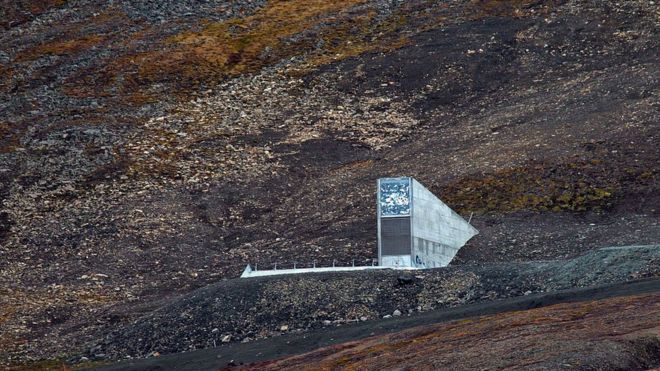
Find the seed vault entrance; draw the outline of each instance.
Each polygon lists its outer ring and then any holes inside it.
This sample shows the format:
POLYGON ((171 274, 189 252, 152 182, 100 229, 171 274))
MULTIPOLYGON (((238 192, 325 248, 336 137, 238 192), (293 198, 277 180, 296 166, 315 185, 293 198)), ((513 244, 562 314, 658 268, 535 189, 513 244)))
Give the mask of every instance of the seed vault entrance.
POLYGON ((479 232, 417 181, 409 176, 399 178, 382 178, 378 180, 377 204, 378 224, 378 257, 380 266, 403 267, 430 268, 447 266, 462 246, 471 238, 479 232))

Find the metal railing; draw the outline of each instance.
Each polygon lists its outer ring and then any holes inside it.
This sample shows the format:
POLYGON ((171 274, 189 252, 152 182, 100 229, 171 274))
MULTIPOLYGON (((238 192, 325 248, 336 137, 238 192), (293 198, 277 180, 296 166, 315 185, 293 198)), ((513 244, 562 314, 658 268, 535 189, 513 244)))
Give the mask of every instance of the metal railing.
MULTIPOLYGON (((311 262, 304 263, 301 265, 296 261, 286 264, 280 264, 279 262, 269 263, 270 269, 266 268, 261 270, 275 270, 294 269, 292 270, 300 269, 331 268, 354 267, 361 267, 378 266, 378 258, 371 258, 371 264, 361 264, 356 265, 356 260, 359 261, 362 259, 351 259, 350 265, 337 265, 340 261, 333 259, 331 266, 317 266, 317 260, 314 260, 311 262)), ((250 264, 252 271, 259 271, 259 263, 250 264)), ((368 260, 362 260, 363 263, 368 260)))

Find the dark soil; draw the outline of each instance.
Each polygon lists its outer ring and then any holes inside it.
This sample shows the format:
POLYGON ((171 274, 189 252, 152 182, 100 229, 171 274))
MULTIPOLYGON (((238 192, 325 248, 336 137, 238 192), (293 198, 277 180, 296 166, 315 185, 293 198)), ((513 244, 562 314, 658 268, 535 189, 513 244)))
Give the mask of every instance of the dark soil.
POLYGON ((563 369, 625 370, 648 370, 660 365, 660 341, 657 330, 658 302, 660 295, 655 293, 576 303, 565 303, 522 311, 509 312, 458 321, 422 326, 398 332, 321 348, 305 354, 286 357, 282 359, 243 366, 237 369, 267 370, 300 369, 313 365, 313 369, 326 370, 347 367, 362 369, 394 370, 403 367, 423 369, 449 368, 459 370, 471 370, 481 368, 506 368, 532 370, 563 369))
POLYGON ((113 365, 97 368, 104 371, 117 370, 216 370, 225 366, 236 365, 245 365, 255 362, 275 359, 307 352, 320 348, 382 334, 392 333, 417 326, 428 325, 480 316, 513 311, 521 311, 563 303, 599 300, 610 298, 660 292, 660 279, 651 279, 620 284, 566 290, 558 292, 535 294, 527 296, 460 306, 453 308, 436 310, 416 315, 362 323, 311 331, 301 334, 284 334, 277 337, 246 343, 229 344, 214 348, 138 360, 124 361, 113 365))
POLYGON ((398 310, 400 314, 410 315, 431 310, 505 298, 632 280, 645 277, 656 277, 660 272, 660 246, 645 246, 601 249, 569 261, 485 264, 406 272, 396 271, 366 271, 331 274, 302 274, 231 280, 211 285, 184 296, 140 319, 108 335, 104 341, 92 347, 85 356, 91 359, 119 359, 124 356, 145 357, 155 354, 165 354, 217 346, 222 342, 244 342, 289 332, 302 333, 319 328, 388 317, 398 310))

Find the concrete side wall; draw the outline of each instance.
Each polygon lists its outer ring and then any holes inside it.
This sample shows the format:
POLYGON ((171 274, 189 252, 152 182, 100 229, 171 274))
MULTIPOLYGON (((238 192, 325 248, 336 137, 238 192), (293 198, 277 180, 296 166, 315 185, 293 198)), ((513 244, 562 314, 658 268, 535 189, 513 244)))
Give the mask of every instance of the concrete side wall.
POLYGON ((456 254, 459 249, 443 244, 419 238, 414 238, 413 243, 413 266, 423 268, 430 268, 443 267, 448 265, 456 254))
POLYGON ((381 266, 394 267, 412 267, 411 254, 405 255, 382 255, 379 263, 381 266))
POLYGON ((413 179, 412 193, 413 205, 412 212, 413 266, 430 268, 447 265, 465 243, 479 232, 417 181, 413 179))

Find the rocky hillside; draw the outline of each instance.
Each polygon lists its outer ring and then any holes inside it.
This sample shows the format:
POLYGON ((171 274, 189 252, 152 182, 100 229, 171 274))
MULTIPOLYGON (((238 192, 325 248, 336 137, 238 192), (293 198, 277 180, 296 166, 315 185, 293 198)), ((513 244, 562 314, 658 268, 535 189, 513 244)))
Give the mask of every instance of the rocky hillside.
POLYGON ((463 249, 453 264, 565 259, 602 246, 657 243, 660 239, 658 184, 658 5, 648 1, 599 2, 584 0, 340 0, 207 0, 203 1, 47 0, 2 2, 0 9, 0 359, 2 365, 60 356, 91 342, 191 290, 237 275, 247 263, 269 264, 370 262, 375 255, 375 179, 385 176, 412 175, 464 216, 474 213, 473 224, 482 232, 463 249))

